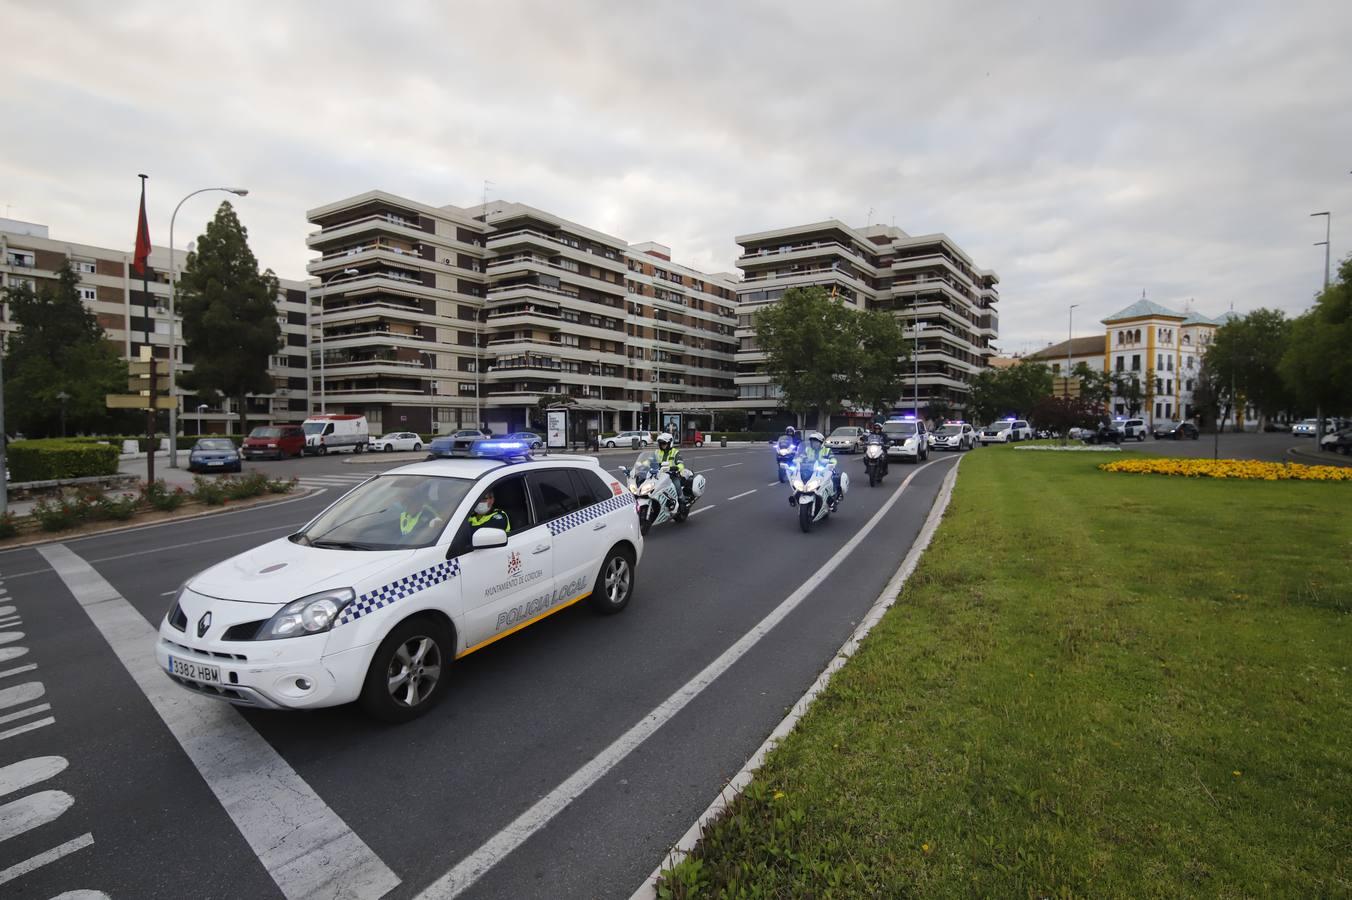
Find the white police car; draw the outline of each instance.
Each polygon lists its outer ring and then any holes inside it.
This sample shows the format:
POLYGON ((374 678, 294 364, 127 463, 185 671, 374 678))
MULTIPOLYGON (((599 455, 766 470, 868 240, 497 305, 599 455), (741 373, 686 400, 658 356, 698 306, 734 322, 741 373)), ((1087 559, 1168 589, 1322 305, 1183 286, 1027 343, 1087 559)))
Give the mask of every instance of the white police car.
POLYGON ((970 424, 959 421, 949 421, 930 433, 930 446, 934 449, 940 449, 964 451, 974 448, 976 441, 976 433, 970 424))
POLYGON ((1005 443, 1023 440, 1031 440, 1034 436, 1032 428, 1026 420, 1008 418, 994 422, 982 429, 978 437, 981 444, 996 443, 1005 443))
POLYGON ((509 461, 485 459, 422 462, 390 470, 359 485, 294 534, 233 557, 186 581, 159 629, 156 658, 171 679, 187 689, 247 706, 296 709, 330 706, 358 700, 369 713, 392 722, 421 716, 446 692, 448 664, 584 599, 600 614, 619 613, 631 599, 643 543, 633 496, 591 456, 509 461), (508 521, 475 514, 487 491, 508 521))
POLYGON ((886 444, 886 451, 889 458, 895 457, 912 461, 917 463, 928 458, 929 442, 923 422, 909 416, 887 420, 882 427, 886 444))

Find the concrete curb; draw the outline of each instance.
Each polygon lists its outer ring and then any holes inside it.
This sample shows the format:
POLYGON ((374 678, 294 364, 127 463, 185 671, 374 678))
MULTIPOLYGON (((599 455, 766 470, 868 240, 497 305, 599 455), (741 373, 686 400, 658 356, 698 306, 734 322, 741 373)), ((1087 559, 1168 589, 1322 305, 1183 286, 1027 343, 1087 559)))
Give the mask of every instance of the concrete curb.
POLYGON ((948 507, 962 456, 945 479, 915 543, 864 618, 823 671, 740 770, 678 841, 664 859, 631 896, 630 900, 656 900, 656 883, 661 871, 679 864, 697 845, 704 831, 750 783, 770 751, 790 733, 827 686, 834 675, 857 650, 861 642, 894 603, 901 588, 917 567, 948 507))
POLYGON ((0 553, 21 549, 26 549, 50 543, 69 543, 85 539, 181 523, 185 521, 228 514, 249 512, 256 509, 271 508, 302 500, 323 492, 326 488, 312 488, 284 495, 278 495, 280 499, 254 503, 247 506, 212 508, 169 517, 155 522, 125 525, 76 535, 57 532, 49 536, 0 547, 0 553))
POLYGON ((1340 454, 1301 447, 1291 447, 1286 450, 1287 455, 1312 464, 1336 466, 1343 467, 1352 466, 1352 457, 1344 456, 1340 454))

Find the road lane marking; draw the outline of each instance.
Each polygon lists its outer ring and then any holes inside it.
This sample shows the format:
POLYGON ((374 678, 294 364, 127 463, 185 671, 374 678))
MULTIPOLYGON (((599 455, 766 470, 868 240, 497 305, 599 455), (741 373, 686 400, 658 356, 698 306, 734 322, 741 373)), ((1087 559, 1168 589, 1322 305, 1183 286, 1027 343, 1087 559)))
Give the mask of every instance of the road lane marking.
POLYGON ((765 486, 769 487, 774 487, 786 484, 785 482, 780 482, 776 482, 770 483, 765 486))
POLYGON ((15 675, 34 670, 37 668, 37 664, 29 664, 2 671, 0 671, 0 678, 15 675))
POLYGON ((46 756, 26 759, 0 768, 0 797, 22 790, 49 779, 68 768, 68 760, 59 756, 46 756))
POLYGON ((0 805, 0 842, 50 822, 58 818, 75 803, 74 798, 64 791, 52 790, 43 790, 0 805))
POLYGON ((771 750, 789 734, 829 683, 832 677, 858 649, 859 645, 897 599, 902 587, 917 567, 949 505, 958 467, 957 462, 946 475, 919 534, 898 568, 854 631, 812 684, 735 776, 728 783, 704 812, 678 841, 629 900, 656 900, 655 883, 663 870, 675 866, 691 852, 710 826, 749 784, 771 750))
POLYGON ((727 464, 720 467, 725 469, 728 468, 740 466, 745 463, 739 462, 737 463, 727 464))
POLYGON ((729 501, 734 500, 757 492, 758 489, 754 489, 735 495, 726 499, 729 501))
POLYGON ((38 714, 38 713, 50 711, 51 707, 49 703, 43 703, 25 710, 0 716, 0 724, 6 723, 38 714))
POLYGON ((1 885, 93 844, 94 840, 91 833, 85 834, 1 871, 0 872, 0 885, 1 885))
POLYGON ((36 548, 57 573, 174 736, 286 898, 346 897, 355 900, 380 897, 399 884, 399 879, 231 705, 192 694, 172 683, 159 668, 154 654, 157 630, 85 560, 61 543, 36 548))
POLYGON ((925 463, 914 469, 880 508, 822 567, 763 619, 662 703, 589 761, 435 882, 418 894, 416 900, 451 900, 467 890, 494 866, 540 830, 691 702, 758 643, 834 572, 885 516, 917 474, 932 463, 925 463))
POLYGON ((688 515, 693 516, 717 507, 716 504, 710 504, 699 509, 693 511, 688 515))
POLYGON ((25 733, 41 728, 54 723, 55 721, 54 717, 48 717, 37 721, 0 732, 0 740, 4 740, 25 733))

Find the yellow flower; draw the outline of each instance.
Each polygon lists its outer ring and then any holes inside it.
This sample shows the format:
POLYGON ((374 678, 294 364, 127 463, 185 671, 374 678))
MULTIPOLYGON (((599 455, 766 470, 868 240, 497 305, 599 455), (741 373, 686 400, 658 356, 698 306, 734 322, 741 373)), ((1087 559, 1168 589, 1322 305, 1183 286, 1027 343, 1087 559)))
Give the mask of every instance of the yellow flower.
POLYGON ((1099 469, 1108 472, 1140 474, 1159 474, 1186 477, 1202 477, 1276 481, 1283 480, 1339 481, 1352 482, 1352 468, 1243 460, 1221 460, 1156 458, 1152 459, 1124 459, 1098 465, 1099 469))
POLYGON ((921 848, 922 852, 926 855, 930 855, 932 851, 931 845, 927 842, 921 844, 921 848))
POLYGON ((773 795, 773 800, 780 800, 786 796, 784 792, 779 790, 776 790, 773 795))
POLYGON ((1240 770, 1236 770, 1232 771, 1232 776, 1236 777, 1240 777, 1242 773, 1241 772, 1240 770))

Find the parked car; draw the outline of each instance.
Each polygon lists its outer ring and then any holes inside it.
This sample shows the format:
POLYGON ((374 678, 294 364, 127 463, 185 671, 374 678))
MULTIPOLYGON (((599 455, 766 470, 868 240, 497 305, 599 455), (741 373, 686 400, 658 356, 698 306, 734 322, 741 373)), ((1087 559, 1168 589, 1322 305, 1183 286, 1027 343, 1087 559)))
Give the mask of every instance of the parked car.
POLYGON ((368 424, 365 415, 337 414, 320 414, 306 419, 302 424, 306 437, 305 453, 321 455, 342 450, 359 453, 366 449, 369 438, 368 424))
POLYGON ((405 451, 418 451, 422 449, 422 438, 418 434, 411 432, 392 432, 379 437, 371 437, 368 441, 368 450, 384 452, 405 451))
POLYGON ((1196 440, 1200 438, 1200 433, 1197 427, 1189 422, 1166 422, 1155 426, 1152 432, 1154 439, 1172 439, 1176 440, 1187 439, 1196 440))
POLYGON ((288 457, 298 457, 304 453, 306 441, 305 431, 299 426, 288 425, 284 426, 262 426, 254 428, 243 442, 241 450, 246 459, 269 458, 282 459, 288 457))
POLYGON ((488 438, 489 435, 476 429, 461 429, 450 435, 437 437, 428 446, 429 458, 451 458, 455 456, 470 456, 470 451, 474 441, 488 438))
POLYGON ((841 426, 832 431, 826 441, 827 446, 835 453, 857 453, 863 450, 866 434, 864 428, 849 426, 841 426))
POLYGON ((242 471, 242 458, 233 441, 227 438, 200 438, 194 444, 189 453, 188 471, 192 473, 230 471, 238 473, 242 471))
POLYGON ((1121 433, 1123 440, 1134 439, 1141 443, 1145 440, 1148 429, 1143 419, 1139 418, 1116 418, 1112 425, 1121 433))
POLYGON ((614 436, 602 440, 602 445, 606 448, 626 448, 630 447, 634 438, 639 438, 641 448, 647 446, 654 441, 652 433, 646 430, 632 430, 630 431, 623 431, 614 436))
POLYGON ((1336 431, 1331 431, 1322 437, 1319 448, 1321 451, 1338 452, 1345 454, 1352 452, 1352 426, 1346 426, 1336 431))
POLYGON ((1291 427, 1291 432, 1293 436, 1313 437, 1316 433, 1318 422, 1317 418, 1307 418, 1295 424, 1291 427))
POLYGON ((543 448, 544 444, 543 438, 537 433, 524 431, 507 434, 504 439, 510 441, 516 441, 525 444, 530 450, 539 450, 543 448))

